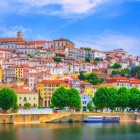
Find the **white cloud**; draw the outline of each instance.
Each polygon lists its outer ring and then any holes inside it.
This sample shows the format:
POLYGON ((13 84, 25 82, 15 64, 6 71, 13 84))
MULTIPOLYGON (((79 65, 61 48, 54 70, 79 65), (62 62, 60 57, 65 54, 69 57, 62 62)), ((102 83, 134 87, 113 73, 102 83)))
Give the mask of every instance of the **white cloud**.
POLYGON ((101 51, 107 51, 112 50, 118 48, 122 48, 129 53, 135 55, 139 55, 140 47, 140 42, 139 37, 132 36, 126 35, 119 33, 110 32, 106 32, 98 35, 91 35, 77 39, 76 43, 77 47, 89 47, 97 49, 101 51))
POLYGON ((21 31, 24 35, 25 34, 26 37, 28 37, 29 33, 30 35, 31 29, 30 28, 26 28, 22 26, 18 25, 10 27, 6 27, 2 25, 0 27, 0 34, 1 32, 0 37, 7 37, 5 38, 10 37, 16 37, 17 31, 21 31))
POLYGON ((36 13, 51 14, 64 16, 71 15, 77 15, 90 14, 90 13, 95 11, 97 7, 98 7, 103 4, 112 1, 110 0, 11 0, 9 3, 9 0, 5 0, 5 4, 7 4, 9 8, 10 6, 14 12, 17 11, 20 13, 25 13, 32 12, 36 13))

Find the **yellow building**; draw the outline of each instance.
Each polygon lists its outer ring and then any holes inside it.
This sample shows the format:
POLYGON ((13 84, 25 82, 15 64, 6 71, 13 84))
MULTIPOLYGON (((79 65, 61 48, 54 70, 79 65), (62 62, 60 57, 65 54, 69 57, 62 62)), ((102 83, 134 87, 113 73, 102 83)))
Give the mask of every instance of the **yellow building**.
POLYGON ((1 66, 0 68, 0 82, 2 82, 3 78, 3 70, 1 66))
POLYGON ((43 107, 49 107, 51 103, 51 99, 53 94, 55 90, 61 87, 63 87, 67 89, 71 88, 70 87, 69 84, 62 80, 43 80, 42 82, 38 83, 37 88, 39 93, 40 99, 40 103, 41 103, 43 107))
POLYGON ((17 93, 18 99, 18 103, 19 107, 23 108, 25 103, 27 102, 30 103, 32 108, 37 108, 38 104, 38 97, 39 99, 38 94, 37 92, 33 92, 23 88, 24 87, 19 87, 17 88, 13 88, 13 90, 17 93))
POLYGON ((21 67, 16 67, 15 72, 16 78, 19 79, 23 78, 23 68, 21 67))
POLYGON ((93 95, 93 88, 91 87, 85 87, 85 94, 88 96, 92 97, 93 95))

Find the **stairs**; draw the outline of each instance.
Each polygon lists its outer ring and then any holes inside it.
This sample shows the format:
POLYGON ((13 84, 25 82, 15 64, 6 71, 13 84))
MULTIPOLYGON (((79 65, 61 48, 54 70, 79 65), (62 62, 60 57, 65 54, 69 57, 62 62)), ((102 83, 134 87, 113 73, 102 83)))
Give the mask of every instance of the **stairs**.
POLYGON ((53 122, 54 121, 60 119, 64 117, 67 117, 71 115, 71 113, 55 113, 47 116, 43 116, 45 117, 40 118, 40 122, 45 123, 53 122))

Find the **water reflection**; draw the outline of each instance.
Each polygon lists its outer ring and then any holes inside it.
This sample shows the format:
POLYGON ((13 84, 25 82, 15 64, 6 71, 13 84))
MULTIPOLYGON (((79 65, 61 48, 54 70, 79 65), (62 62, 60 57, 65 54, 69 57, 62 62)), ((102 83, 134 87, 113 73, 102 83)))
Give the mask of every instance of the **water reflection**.
POLYGON ((0 127, 0 140, 139 140, 140 138, 140 124, 136 123, 126 123, 114 124, 116 123, 110 124, 111 123, 107 124, 100 123, 96 124, 90 123, 75 123, 71 124, 65 123, 58 124, 52 123, 47 123, 45 124, 35 124, 11 125, 1 124, 0 127))

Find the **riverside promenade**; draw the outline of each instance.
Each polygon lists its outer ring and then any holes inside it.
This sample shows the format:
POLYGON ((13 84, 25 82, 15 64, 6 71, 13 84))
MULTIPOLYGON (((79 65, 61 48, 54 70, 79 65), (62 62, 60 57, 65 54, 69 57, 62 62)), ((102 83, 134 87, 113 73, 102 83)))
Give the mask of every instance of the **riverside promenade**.
POLYGON ((3 124, 13 123, 14 124, 31 124, 48 123, 54 123, 71 122, 83 122, 84 118, 87 116, 113 116, 115 115, 120 116, 120 122, 140 122, 140 113, 115 113, 117 112, 111 113, 100 113, 80 112, 68 112, 66 113, 62 113, 44 114, 17 114, 19 113, 13 114, 0 114, 0 123, 3 124))

